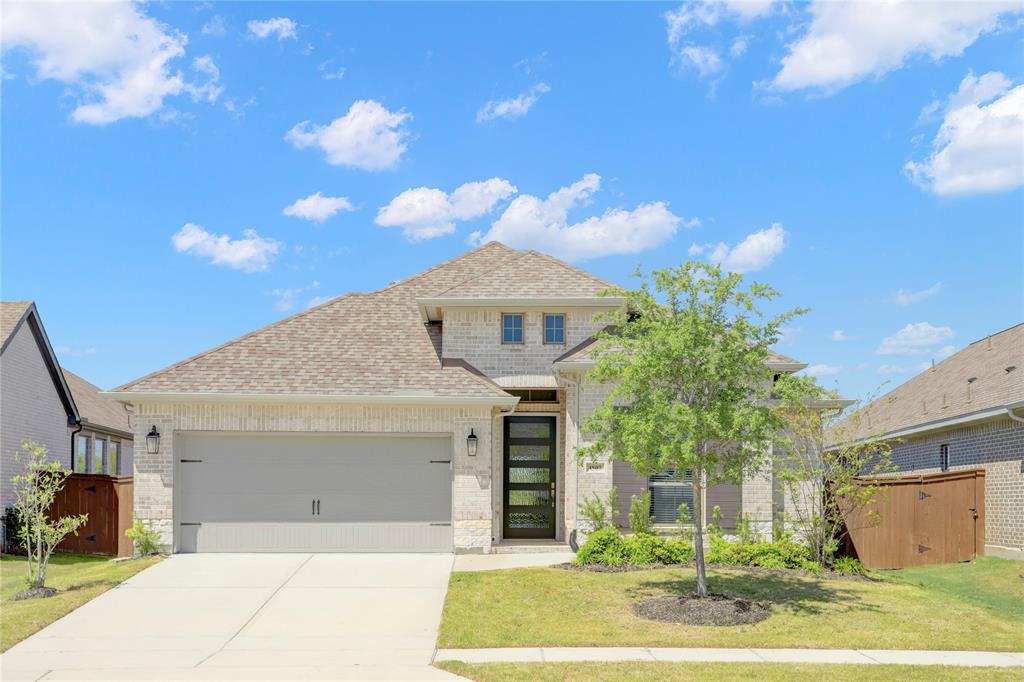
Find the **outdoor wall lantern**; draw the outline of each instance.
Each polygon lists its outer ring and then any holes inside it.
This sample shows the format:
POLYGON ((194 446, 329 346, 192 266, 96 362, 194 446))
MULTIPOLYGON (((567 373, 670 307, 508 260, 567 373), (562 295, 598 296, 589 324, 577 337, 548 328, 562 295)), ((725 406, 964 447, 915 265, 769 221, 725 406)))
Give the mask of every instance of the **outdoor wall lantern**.
POLYGON ((467 450, 469 456, 477 456, 478 438, 475 434, 473 429, 471 427, 471 431, 467 438, 467 450))
POLYGON ((147 454, 159 454, 160 434, 154 424, 146 437, 147 447, 147 454))

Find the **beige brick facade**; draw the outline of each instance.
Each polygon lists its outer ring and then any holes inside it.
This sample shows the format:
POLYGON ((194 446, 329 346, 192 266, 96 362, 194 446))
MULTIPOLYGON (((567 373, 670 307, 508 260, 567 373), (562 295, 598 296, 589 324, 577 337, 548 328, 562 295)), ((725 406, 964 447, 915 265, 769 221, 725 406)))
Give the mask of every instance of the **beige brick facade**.
POLYGON ((200 402, 139 402, 134 409, 135 469, 134 509, 136 518, 150 523, 163 534, 165 546, 171 546, 173 539, 174 436, 179 431, 198 431, 361 433, 452 433, 454 446, 453 469, 453 520, 454 540, 457 551, 488 551, 491 544, 492 457, 487 444, 491 443, 492 411, 489 407, 369 406, 333 404, 295 404, 200 402), (154 456, 147 453, 145 435, 154 424, 161 434, 160 452, 154 456), (468 457, 466 437, 472 427, 479 438, 478 456, 468 457))

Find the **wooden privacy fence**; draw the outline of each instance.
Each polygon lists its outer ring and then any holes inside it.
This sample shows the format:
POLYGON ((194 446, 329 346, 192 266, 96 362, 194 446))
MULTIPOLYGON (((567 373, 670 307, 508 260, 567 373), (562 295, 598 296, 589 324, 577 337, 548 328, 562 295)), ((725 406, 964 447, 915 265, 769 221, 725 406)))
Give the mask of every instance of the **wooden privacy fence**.
POLYGON ((984 469, 959 471, 891 478, 879 478, 862 481, 883 486, 867 509, 854 512, 847 518, 848 548, 867 568, 887 569, 932 564, 967 561, 984 554, 984 469), (872 510, 878 512, 878 524, 873 526, 868 515, 872 510))
POLYGON ((57 548, 62 551, 110 555, 122 557, 131 556, 134 552, 133 541, 124 534, 131 527, 133 516, 133 480, 131 476, 116 477, 101 475, 74 473, 67 478, 63 489, 57 496, 51 509, 51 515, 62 516, 88 514, 88 522, 78 529, 78 536, 69 536, 57 548))

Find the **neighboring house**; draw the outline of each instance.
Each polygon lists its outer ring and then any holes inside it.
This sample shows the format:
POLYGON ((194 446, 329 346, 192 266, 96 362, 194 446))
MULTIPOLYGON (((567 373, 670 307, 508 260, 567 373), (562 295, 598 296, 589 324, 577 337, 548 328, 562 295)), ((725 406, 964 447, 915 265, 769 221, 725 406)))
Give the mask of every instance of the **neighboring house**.
POLYGON ((2 343, 0 350, 0 505, 4 510, 14 504, 14 495, 11 478, 22 470, 16 459, 21 456, 22 441, 33 441, 47 448, 50 459, 60 461, 66 470, 71 468, 71 434, 79 419, 79 412, 49 341, 34 303, 29 301, 0 302, 0 336, 2 343))
POLYGON ((128 412, 124 405, 100 394, 99 388, 67 370, 62 371, 79 412, 81 428, 74 433, 72 466, 74 472, 115 476, 131 476, 133 467, 133 439, 128 412))
POLYGON ((1024 323, 977 341, 862 408, 854 421, 858 431, 842 434, 845 440, 854 440, 878 437, 893 440, 893 460, 900 473, 924 474, 978 468, 985 469, 985 545, 1024 550, 1024 323))
MULTIPOLYGON (((652 486, 656 512, 666 518, 692 490, 687 483, 644 479, 609 461, 577 462, 581 425, 607 392, 585 381, 594 334, 605 326, 599 315, 623 305, 623 299, 598 296, 610 283, 546 255, 491 243, 375 292, 347 294, 117 388, 107 394, 132 406, 135 441, 135 517, 151 523, 175 551, 488 551, 495 545, 518 539, 565 541, 578 523, 578 501, 594 493, 604 495, 614 485, 627 494, 652 486)), ((771 472, 738 485, 709 490, 708 501, 750 515, 757 529, 770 530, 775 504, 771 472)), ((771 360, 777 372, 797 371, 804 365, 778 355, 771 360)))

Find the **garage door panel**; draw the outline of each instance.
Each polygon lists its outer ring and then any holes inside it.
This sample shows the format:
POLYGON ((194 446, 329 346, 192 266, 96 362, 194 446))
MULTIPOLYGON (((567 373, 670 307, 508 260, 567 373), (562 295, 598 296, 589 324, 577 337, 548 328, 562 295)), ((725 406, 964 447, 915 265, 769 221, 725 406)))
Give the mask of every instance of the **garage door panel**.
POLYGON ((176 489, 176 515, 179 551, 452 551, 450 437, 268 434, 178 434, 175 445, 178 462, 176 489))

